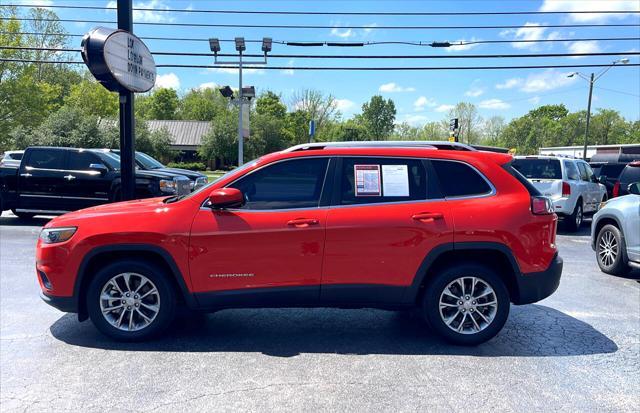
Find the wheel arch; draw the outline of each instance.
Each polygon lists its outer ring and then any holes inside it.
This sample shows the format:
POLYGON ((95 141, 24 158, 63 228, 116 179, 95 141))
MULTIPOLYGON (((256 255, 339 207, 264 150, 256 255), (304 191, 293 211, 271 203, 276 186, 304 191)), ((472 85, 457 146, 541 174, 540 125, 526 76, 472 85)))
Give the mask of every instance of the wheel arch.
POLYGON ((177 299, 184 302, 189 308, 197 308, 196 298, 190 292, 182 274, 170 253, 158 246, 142 244, 116 244, 94 248, 85 255, 78 271, 74 289, 74 297, 76 297, 78 314, 81 321, 88 317, 84 297, 94 273, 100 265, 113 262, 122 259, 130 259, 149 262, 161 266, 169 275, 169 280, 177 294, 177 299))

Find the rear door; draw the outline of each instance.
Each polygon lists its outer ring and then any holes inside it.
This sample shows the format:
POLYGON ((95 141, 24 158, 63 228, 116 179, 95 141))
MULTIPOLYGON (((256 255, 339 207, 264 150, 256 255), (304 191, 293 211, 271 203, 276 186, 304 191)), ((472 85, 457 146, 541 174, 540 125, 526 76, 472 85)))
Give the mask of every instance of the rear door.
POLYGON ((436 246, 453 242, 453 220, 447 202, 437 193, 437 184, 430 170, 429 162, 423 159, 379 157, 345 157, 338 159, 334 181, 334 194, 327 218, 325 249, 322 271, 321 300, 326 303, 356 305, 363 304, 400 303, 407 289, 412 283, 424 258, 436 246))
POLYGON ((581 186, 584 203, 584 212, 591 212, 596 210, 600 201, 598 198, 600 191, 598 183, 593 182, 593 174, 591 169, 587 163, 583 161, 578 161, 577 163, 580 174, 581 186))
POLYGON ((109 202, 109 192, 112 178, 108 172, 102 172, 89 166, 94 165, 102 165, 108 170, 107 166, 103 163, 99 157, 90 151, 82 150, 69 150, 67 157, 61 190, 61 194, 64 198, 65 204, 72 210, 76 210, 104 203, 109 202))
POLYGON ((28 150, 19 170, 18 182, 19 194, 19 209, 26 209, 52 211, 67 211, 60 193, 62 183, 65 172, 63 168, 67 151, 62 149, 54 148, 33 148, 28 150))

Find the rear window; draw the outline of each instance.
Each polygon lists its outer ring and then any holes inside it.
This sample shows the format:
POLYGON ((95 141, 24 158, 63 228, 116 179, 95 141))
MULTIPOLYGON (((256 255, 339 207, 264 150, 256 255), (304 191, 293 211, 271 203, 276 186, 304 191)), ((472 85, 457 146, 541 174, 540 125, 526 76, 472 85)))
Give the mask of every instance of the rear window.
POLYGON ((640 182, 640 163, 636 164, 635 163, 629 165, 625 168, 620 176, 620 184, 627 184, 636 182, 640 182))
POLYGON ((557 159, 521 158, 513 161, 512 166, 528 179, 562 179, 562 174, 560 162, 557 159))
POLYGON ((446 197, 472 196, 483 195, 487 194, 491 192, 491 188, 485 179, 474 169, 468 165, 461 162, 433 160, 432 163, 438 177, 440 184, 441 190, 446 197))
MULTIPOLYGON (((618 178, 624 169, 627 164, 603 164, 600 168, 598 176, 605 176, 608 178, 614 179, 618 178)), ((594 172, 595 174, 595 169, 594 172)))

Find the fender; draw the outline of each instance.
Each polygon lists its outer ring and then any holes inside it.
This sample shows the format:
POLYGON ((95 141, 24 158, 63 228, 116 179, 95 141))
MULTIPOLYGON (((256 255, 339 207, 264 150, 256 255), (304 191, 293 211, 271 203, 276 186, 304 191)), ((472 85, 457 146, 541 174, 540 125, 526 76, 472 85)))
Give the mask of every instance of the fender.
MULTIPOLYGON (((80 290, 85 276, 86 269, 89 263, 96 255, 107 252, 151 252, 160 255, 168 265, 171 270, 171 274, 179 287, 187 305, 191 310, 199 307, 194 295, 189 290, 186 284, 183 276, 171 254, 164 249, 155 245, 143 244, 112 244, 104 246, 97 247, 89 251, 84 257, 79 267, 74 288, 74 296, 79 305, 80 290)), ((78 305, 78 309, 81 307, 78 305)))
POLYGON ((461 250, 491 250, 498 251, 506 256, 511 266, 516 277, 520 276, 521 272, 516 260, 511 251, 506 245, 500 243, 490 242, 466 242, 462 243, 447 243, 438 245, 429 252, 419 267, 414 277, 412 284, 408 287, 403 301, 415 302, 420 290, 420 288, 428 274, 429 270, 435 261, 442 255, 448 252, 461 250))

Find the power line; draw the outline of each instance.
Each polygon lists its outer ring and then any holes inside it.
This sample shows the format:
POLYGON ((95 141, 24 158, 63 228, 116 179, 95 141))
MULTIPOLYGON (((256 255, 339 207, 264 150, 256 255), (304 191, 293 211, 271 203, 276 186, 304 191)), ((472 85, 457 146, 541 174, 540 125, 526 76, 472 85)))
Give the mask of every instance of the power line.
MULTIPOLYGON (((640 37, 596 37, 594 38, 563 38, 527 40, 522 39, 506 40, 483 40, 467 41, 445 42, 421 41, 367 41, 363 42, 331 41, 306 41, 302 40, 298 41, 273 40, 272 43, 288 46, 306 46, 310 44, 322 46, 347 46, 354 45, 363 46, 386 45, 403 45, 429 47, 434 47, 433 43, 448 43, 450 47, 481 44, 523 43, 570 42, 603 41, 607 42, 618 41, 640 41, 640 37)), ((138 36, 143 40, 175 41, 198 42, 208 42, 208 38, 163 37, 162 37, 138 36)), ((9 35, 36 35, 34 36, 48 35, 47 33, 31 32, 0 32, 0 34, 9 35)), ((262 43, 263 39, 246 39, 245 43, 262 43)), ((65 34, 65 36, 82 38, 86 34, 65 34)), ((220 42, 224 42, 233 43, 235 39, 219 39, 220 42)))
MULTIPOLYGON (((565 58, 582 57, 605 56, 629 56, 640 55, 640 51, 626 51, 624 52, 603 52, 581 53, 572 53, 508 54, 478 54, 456 55, 313 55, 291 54, 268 54, 269 58, 284 58, 289 59, 293 58, 306 59, 452 59, 503 58, 545 58, 560 57, 565 58)), ((0 50, 48 51, 53 52, 81 52, 81 49, 38 47, 10 46, 0 46, 0 50)), ((164 56, 214 57, 214 54, 209 52, 204 53, 188 52, 158 51, 152 51, 152 55, 164 56)), ((243 54, 243 56, 250 58, 257 58, 265 56, 260 54, 243 54)), ((237 54, 224 54, 218 53, 217 57, 237 57, 237 54)))
MULTIPOLYGON (((345 11, 291 11, 287 10, 269 11, 250 10, 192 9, 158 8, 142 7, 133 7, 134 11, 166 12, 175 13, 184 13, 195 14, 199 13, 216 14, 243 14, 266 15, 319 15, 328 16, 333 15, 356 16, 480 16, 503 15, 547 15, 570 14, 589 14, 593 13, 604 14, 638 14, 640 11, 627 11, 613 10, 591 11, 519 11, 485 12, 472 11, 466 12, 367 12, 345 11)), ((115 11, 118 7, 84 6, 58 5, 22 4, 8 4, 7 7, 32 7, 36 8, 40 7, 66 9, 103 10, 115 11)))
MULTIPOLYGON (((355 25, 343 26, 321 25, 291 25, 257 24, 189 23, 157 22, 134 22, 135 25, 180 27, 205 27, 228 28, 259 28, 282 29, 355 29, 378 30, 442 30, 475 29, 479 30, 484 29, 519 29, 523 27, 522 25, 495 25, 473 26, 393 26, 355 25)), ((536 29, 541 28, 584 28, 588 27, 592 28, 599 27, 640 27, 640 24, 634 23, 616 23, 612 24, 547 24, 534 26, 536 29)), ((48 21, 78 23, 115 24, 115 21, 99 20, 57 19, 52 19, 13 17, 0 17, 0 20, 39 21, 48 21)))
POLYGON ((598 86, 594 86, 594 88, 603 90, 616 93, 627 95, 640 98, 640 95, 618 90, 606 88, 598 86))
MULTIPOLYGON (((326 71, 424 71, 451 70, 502 70, 535 69, 570 68, 597 68, 613 66, 609 63, 605 64, 579 64, 557 65, 531 65, 509 66, 465 66, 431 67, 418 67, 414 66, 406 67, 355 67, 303 66, 243 66, 244 69, 277 70, 326 71)), ((232 65, 202 65, 180 64, 159 64, 155 67, 162 68, 186 68, 209 69, 238 69, 238 66, 232 65)), ((81 61, 56 61, 24 59, 10 59, 0 58, 0 62, 28 63, 47 64, 85 64, 81 61)), ((630 63, 625 65, 617 65, 617 67, 640 67, 640 63, 630 63)))

